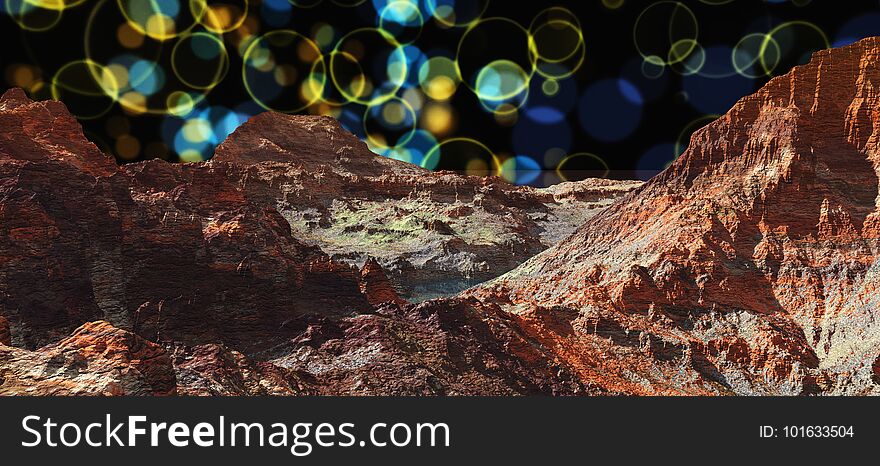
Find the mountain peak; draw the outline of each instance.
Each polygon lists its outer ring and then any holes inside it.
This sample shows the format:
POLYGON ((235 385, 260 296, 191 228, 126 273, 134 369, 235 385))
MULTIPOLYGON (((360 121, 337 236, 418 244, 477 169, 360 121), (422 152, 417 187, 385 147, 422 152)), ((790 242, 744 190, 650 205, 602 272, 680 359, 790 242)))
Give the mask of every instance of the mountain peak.
MULTIPOLYGON (((729 112, 693 135, 688 150, 671 165, 655 182, 667 182, 680 176, 689 183, 701 175, 730 174, 731 170, 750 170, 776 164, 776 168, 793 167, 792 163, 804 161, 814 142, 827 144, 831 141, 847 145, 857 152, 865 152, 870 146, 875 148, 880 140, 880 123, 876 123, 880 100, 880 37, 871 37, 841 48, 821 50, 815 53, 809 63, 794 68, 786 74, 774 78, 757 92, 738 101, 729 112)), ((791 174, 784 170, 764 170, 777 178, 791 174)), ((879 157, 875 152, 867 155, 873 160, 879 157)))
MULTIPOLYGON (((876 211, 880 155, 880 38, 869 38, 845 47, 817 52, 809 63, 792 69, 788 74, 774 78, 759 91, 738 101, 729 112, 693 135, 688 148, 670 167, 645 185, 643 198, 675 196, 675 206, 701 199, 707 211, 725 210, 754 218, 765 231, 781 229, 794 239, 819 238, 831 230, 820 228, 820 214, 834 212, 849 219, 863 237, 880 238, 880 215, 876 211)), ((731 224, 729 230, 735 236, 738 229, 731 224)), ((719 216, 724 221, 732 220, 727 216, 719 216)))
POLYGON ((32 103, 32 101, 21 88, 9 88, 0 98, 0 110, 13 109, 23 105, 26 105, 32 103))
POLYGON ((308 167, 312 170, 320 166, 339 171, 347 171, 361 175, 378 175, 389 169, 409 171, 423 171, 416 166, 382 157, 371 152, 365 143, 341 126, 337 120, 329 116, 291 115, 272 112, 265 112, 251 118, 232 133, 216 150, 212 160, 243 165, 249 165, 265 162, 286 162, 308 167))
POLYGON ((53 160, 70 164, 92 175, 109 175, 117 171, 115 160, 102 152, 84 136, 80 124, 63 103, 56 101, 32 102, 21 89, 14 88, 5 92, 0 100, 0 159, 11 159, 21 161, 38 161, 53 160))

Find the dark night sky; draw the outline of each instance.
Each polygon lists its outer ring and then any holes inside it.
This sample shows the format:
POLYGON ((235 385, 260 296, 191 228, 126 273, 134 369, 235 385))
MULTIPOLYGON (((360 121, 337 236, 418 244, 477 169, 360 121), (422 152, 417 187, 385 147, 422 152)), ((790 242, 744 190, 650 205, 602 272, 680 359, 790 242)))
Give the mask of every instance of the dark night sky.
POLYGON ((585 173, 623 178, 651 176, 666 165, 686 146, 689 134, 768 81, 806 59, 812 51, 880 33, 880 1, 810 1, 710 0, 677 2, 558 0, 554 2, 518 2, 494 0, 324 0, 306 9, 302 0, 223 1, 187 0, 156 0, 153 11, 141 11, 147 3, 128 0, 5 0, 7 14, 0 16, 4 45, 1 63, 6 87, 21 85, 35 98, 59 97, 80 117, 89 138, 124 162, 154 157, 194 160, 210 157, 213 146, 249 116, 262 110, 255 97, 271 108, 337 115, 353 132, 388 146, 384 153, 430 167, 478 171, 499 162, 506 175, 521 183, 553 183, 557 167, 570 179, 585 173), (463 82, 454 87, 442 87, 456 78, 434 64, 457 63, 463 82), (115 85, 97 86, 94 76, 109 76, 115 85), (362 74, 374 88, 372 94, 355 78, 362 74), (363 90, 362 97, 339 90, 363 90), (319 89, 306 96, 299 90, 319 89), (432 82, 438 75, 452 78, 432 82))

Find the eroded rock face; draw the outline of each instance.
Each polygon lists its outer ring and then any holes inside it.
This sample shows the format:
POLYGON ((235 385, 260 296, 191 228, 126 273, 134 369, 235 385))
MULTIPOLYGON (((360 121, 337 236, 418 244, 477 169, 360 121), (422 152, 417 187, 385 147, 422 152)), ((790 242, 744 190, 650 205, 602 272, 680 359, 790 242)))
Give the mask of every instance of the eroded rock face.
POLYGON ((4 317, 0 316, 0 345, 7 345, 7 346, 11 345, 11 335, 8 322, 4 317))
POLYGON ((728 114, 695 134, 688 150, 669 169, 584 224, 576 234, 503 277, 471 293, 522 317, 528 335, 545 335, 559 356, 580 369, 581 379, 634 394, 669 389, 689 393, 714 392, 747 394, 880 393, 872 367, 880 351, 880 292, 878 178, 880 171, 880 39, 872 38, 847 47, 817 52, 810 63, 773 80, 757 93, 739 101, 728 114), (575 331, 567 335, 545 330, 546 316, 564 314, 575 331))
POLYGON ((380 306, 385 303, 391 303, 399 306, 408 303, 400 297, 388 279, 385 272, 375 259, 369 258, 361 269, 359 278, 361 291, 370 303, 374 306, 380 306))
POLYGON ((505 395, 601 394, 603 389, 584 386, 567 365, 562 364, 537 341, 521 335, 516 319, 495 305, 488 305, 473 299, 465 300, 454 298, 427 302, 404 308, 384 305, 375 312, 334 321, 325 319, 310 324, 305 332, 286 346, 278 347, 276 355, 266 354, 274 365, 306 374, 317 394, 332 395, 505 395))
POLYGON ((217 344, 206 344, 191 348, 185 347, 175 347, 172 352, 177 382, 177 394, 184 396, 264 396, 269 395, 288 396, 316 394, 310 382, 294 372, 265 361, 254 360, 239 352, 217 344))
POLYGON ((0 99, 0 126, 3 130, 0 134, 0 152, 3 156, 17 161, 50 162, 60 162, 74 166, 79 171, 97 176, 113 174, 117 169, 115 162, 87 140, 83 135, 79 124, 62 103, 55 101, 33 103, 21 89, 10 89, 0 99))
POLYGON ((60 103, 22 103, 13 90, 2 101, 3 140, 0 152, 0 313, 9 323, 12 345, 32 349, 59 340, 84 322, 101 319, 154 341, 180 341, 190 345, 224 343, 248 352, 272 344, 272 339, 297 334, 293 322, 300 316, 316 313, 345 315, 371 310, 372 306, 360 290, 357 269, 331 261, 325 253, 294 238, 286 220, 273 208, 251 199, 230 175, 228 164, 190 166, 151 162, 121 170, 86 141, 60 103))
POLYGON ((371 153, 364 144, 329 117, 305 117, 267 113, 250 119, 219 146, 210 164, 229 164, 237 170, 244 192, 276 208, 290 224, 294 236, 325 251, 336 260, 361 267, 372 257, 382 266, 402 297, 414 302, 450 295, 504 273, 573 232, 577 227, 612 201, 642 184, 636 181, 588 180, 542 189, 514 186, 497 178, 470 177, 448 172, 433 172, 371 153))
POLYGON ((69 336, 58 342, 35 351, 31 351, 0 345, 0 395, 141 395, 164 396, 177 394, 177 388, 172 360, 162 346, 145 340, 129 332, 118 329, 103 320, 85 324, 77 329, 69 336))
MULTIPOLYGON (((291 209, 311 210, 311 202, 356 203, 389 190, 389 204, 405 201, 419 216, 438 205, 462 221, 494 212, 526 219, 533 203, 543 213, 546 204, 565 203, 567 207, 600 203, 629 189, 610 182, 573 185, 556 201, 553 191, 542 192, 455 174, 434 175, 421 168, 373 155, 333 120, 267 114, 242 127, 210 163, 183 165, 154 161, 119 167, 84 138, 78 125, 59 102, 32 102, 16 89, 0 98, 0 345, 4 345, 0 392, 38 394, 157 394, 240 395, 332 393, 562 393, 586 391, 575 381, 557 381, 552 374, 565 373, 542 354, 522 353, 527 359, 505 353, 509 345, 529 346, 509 320, 500 319, 496 310, 483 316, 480 306, 449 304, 470 316, 461 326, 437 324, 445 309, 442 304, 429 312, 413 311, 394 286, 413 279, 397 269, 395 282, 381 265, 382 260, 402 261, 380 242, 361 241, 324 253, 336 230, 320 226, 321 242, 290 226, 291 209), (485 207, 450 200, 432 201, 407 197, 417 183, 424 190, 484 190, 485 207), (306 191, 287 190, 298 177, 308 180, 306 191), (311 352, 328 367, 321 369, 302 355, 311 352), (323 173, 338 173, 344 181, 322 182, 323 173), (149 358, 139 353, 144 347, 157 353, 149 358), (99 348, 123 348, 106 355, 99 348), (367 176, 375 176, 364 185, 356 181, 367 176), (396 176, 409 181, 394 187, 396 176), (485 366, 492 357, 501 363, 485 366)), ((437 264, 456 263, 459 252, 485 266, 484 273, 494 277, 525 259, 524 252, 492 251, 491 240, 475 249, 454 230, 458 224, 428 215, 424 224, 416 222, 407 236, 424 251, 437 246, 431 257, 437 264), (432 235, 450 238, 443 247, 432 235)), ((528 228, 514 221, 504 226, 533 252, 542 249, 554 233, 528 219, 528 228)), ((429 274, 443 267, 424 264, 418 273, 429 274)), ((558 223, 560 232, 574 225, 544 218, 544 224, 558 223)))

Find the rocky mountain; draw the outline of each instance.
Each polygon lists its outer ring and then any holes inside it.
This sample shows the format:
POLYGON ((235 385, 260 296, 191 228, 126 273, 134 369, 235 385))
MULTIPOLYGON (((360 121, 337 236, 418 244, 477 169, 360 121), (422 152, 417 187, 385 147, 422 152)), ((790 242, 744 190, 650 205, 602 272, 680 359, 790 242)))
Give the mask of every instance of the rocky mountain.
POLYGON ((210 165, 229 164, 247 195, 277 209, 290 225, 293 236, 328 253, 335 260, 360 267, 373 258, 383 268, 402 297, 415 302, 437 297, 449 296, 508 271, 573 232, 579 225, 617 198, 639 186, 641 182, 594 179, 563 184, 544 189, 512 185, 495 178, 464 176, 450 172, 433 173, 421 167, 374 155, 365 144, 329 117, 312 117, 266 113, 250 119, 218 147, 210 165))
POLYGON ((118 394, 413 393, 547 393, 580 390, 577 382, 558 376, 567 372, 520 338, 507 318, 492 306, 458 304, 410 306, 398 290, 412 295, 420 274, 447 274, 459 290, 464 275, 496 277, 549 244, 550 236, 575 226, 562 212, 584 206, 584 216, 634 183, 588 182, 570 185, 557 201, 554 191, 512 187, 501 181, 432 172, 374 155, 332 120, 267 114, 253 119, 224 144, 212 162, 186 165, 154 161, 119 167, 84 138, 77 122, 60 102, 32 102, 19 90, 10 90, 0 100, 0 372, 0 393, 118 394), (376 210, 384 191, 398 224, 389 226, 381 216, 357 242, 343 232, 344 206, 372 202, 376 210), (497 213, 501 218, 481 225, 480 242, 467 228, 497 213), (393 231, 407 246, 369 239, 393 231), (411 265, 412 250, 431 255, 423 264, 411 265), (391 280, 380 263, 411 264, 394 270, 391 280), (457 209, 456 221, 446 224, 441 212, 457 209), (438 185, 434 199, 413 193, 438 185), (317 220, 309 227, 298 220, 313 214, 317 220), (523 347, 521 355, 507 354, 511 345, 523 347), (370 381, 379 372, 388 382, 370 381), (462 309, 461 315, 450 316, 449 309, 462 309), (463 191, 459 199, 448 193, 463 191))
POLYGON ((810 63, 774 79, 757 93, 739 101, 728 114, 693 135, 689 149, 667 170, 587 222, 574 235, 501 278, 471 293, 520 317, 525 334, 540 339, 585 381, 629 393, 654 393, 665 390, 687 393, 788 394, 878 394, 880 288, 878 188, 880 169, 880 39, 872 38, 844 48, 817 52, 810 63), (562 318, 565 332, 554 328, 562 318))
POLYGON ((512 187, 496 180, 432 172, 374 156, 331 120, 267 114, 253 119, 221 146, 210 163, 187 165, 150 162, 117 168, 86 141, 60 103, 31 103, 18 91, 5 94, 0 108, 0 394, 409 394, 420 395, 505 394, 747 395, 880 394, 880 267, 875 260, 880 246, 880 37, 816 54, 811 62, 775 79, 693 136, 688 150, 665 171, 642 186, 591 181, 545 190, 512 187), (483 276, 474 272, 487 264, 487 278, 514 266, 508 273, 454 295, 414 304, 403 298, 458 290, 483 276), (585 221, 569 235, 561 237, 579 217, 585 221), (562 240, 539 253, 558 234, 562 240), (516 267, 518 257, 534 256, 516 267))

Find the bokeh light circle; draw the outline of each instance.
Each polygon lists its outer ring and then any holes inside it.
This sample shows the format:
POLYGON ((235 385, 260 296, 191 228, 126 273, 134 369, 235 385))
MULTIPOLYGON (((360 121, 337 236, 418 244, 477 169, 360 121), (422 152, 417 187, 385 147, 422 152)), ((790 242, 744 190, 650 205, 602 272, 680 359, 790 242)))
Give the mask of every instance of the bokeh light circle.
POLYGON ((570 10, 560 7, 552 7, 541 12, 534 18, 528 30, 529 38, 529 49, 535 71, 546 78, 553 79, 562 79, 572 75, 582 66, 586 56, 586 46, 584 36, 578 18, 570 10))
POLYGON ((419 69, 418 77, 420 86, 424 93, 432 99, 439 101, 445 101, 451 98, 456 92, 461 81, 457 63, 451 59, 441 56, 437 56, 427 60, 419 69))
POLYGON ((581 125, 587 133, 597 140, 604 142, 617 142, 629 137, 638 127, 641 123, 644 100, 639 90, 630 82, 623 78, 602 80, 594 84, 585 91, 579 103, 579 113, 581 125))
POLYGON ((470 26, 460 39, 455 59, 459 80, 463 83, 483 101, 500 102, 516 98, 526 90, 535 72, 534 62, 529 48, 530 34, 522 25, 510 19, 501 17, 494 17, 480 20, 470 26))
POLYGON ((405 83, 409 69, 407 57, 403 46, 389 33, 381 29, 373 28, 361 28, 348 33, 339 40, 330 54, 328 70, 334 87, 347 101, 369 106, 379 104, 392 99, 405 83), (373 67, 368 63, 362 63, 362 54, 368 49, 376 59, 377 66, 373 67), (371 71, 374 75, 367 75, 371 71))
POLYGON ((606 178, 610 172, 610 168, 606 161, 593 153, 582 152, 568 155, 561 160, 556 167, 555 170, 560 179, 564 181, 576 181, 588 178, 606 178))
POLYGON ((731 61, 736 72, 746 77, 755 79, 766 76, 766 71, 761 63, 778 63, 780 55, 780 51, 778 43, 771 37, 766 34, 760 33, 753 33, 743 36, 734 47, 731 54, 731 61))
POLYGON ((222 34, 236 30, 242 25, 248 16, 250 0, 188 0, 190 10, 194 18, 203 26, 210 31, 215 33, 222 34))
POLYGON ((485 171, 484 175, 492 174, 500 175, 502 167, 499 158, 482 142, 469 138, 453 138, 442 141, 429 150, 422 161, 421 166, 430 169, 436 169, 441 162, 448 163, 455 162, 464 168, 470 174, 479 174, 476 172, 485 171))
MULTIPOLYGON (((172 57, 173 37, 186 37, 190 32, 176 33, 172 36, 153 37, 137 30, 119 7, 119 1, 101 0, 92 8, 86 24, 84 38, 86 59, 103 66, 114 75, 118 88, 117 102, 129 114, 176 115, 185 108, 191 108, 203 101, 209 89, 195 89, 182 82, 173 69, 172 57), (139 35, 141 39, 127 44, 122 52, 115 44, 121 38, 120 29, 130 29, 132 34, 139 35)), ((150 8, 183 16, 188 9, 177 10, 169 3, 157 4, 150 8)), ((99 82, 102 78, 97 75, 93 78, 99 82)))
POLYGON ((4 0, 4 9, 21 29, 31 32, 42 32, 50 30, 59 24, 63 16, 65 8, 47 8, 38 3, 36 5, 33 0, 4 0))
POLYGON ((114 75, 105 67, 89 60, 77 60, 63 65, 54 75, 51 82, 51 94, 53 99, 65 102, 69 111, 79 119, 86 120, 98 118, 106 114, 113 106, 118 96, 119 88, 114 75))
POLYGON ((204 0, 116 0, 119 10, 131 26, 140 33, 155 40, 162 41, 169 40, 193 29, 201 20, 199 13, 204 14, 204 10, 192 9, 183 3, 191 1, 204 3, 204 0))
POLYGON ((489 0, 424 0, 427 12, 439 23, 448 27, 465 27, 470 26, 479 21, 487 9, 489 4, 489 0))
POLYGON ((810 58, 813 52, 830 47, 829 39, 822 29, 812 23, 805 21, 789 21, 776 26, 766 34, 760 48, 759 57, 763 70, 768 76, 775 75, 778 68, 786 72, 794 66, 806 63, 810 58), (779 51, 777 60, 771 60, 774 49, 779 51))
POLYGON ((363 118, 363 128, 369 144, 379 148, 392 148, 406 145, 414 135, 417 128, 417 113, 407 100, 395 97, 382 103, 368 107, 363 118))
POLYGON ((400 44, 405 45, 411 44, 417 40, 421 33, 425 21, 421 10, 416 3, 406 0, 395 0, 386 4, 381 10, 378 15, 379 29, 387 32, 393 36, 400 44))
POLYGON ((172 50, 171 57, 172 70, 181 82, 194 89, 206 90, 214 87, 222 81, 229 69, 229 60, 227 51, 222 40, 214 34, 203 32, 187 33, 178 38, 172 50))
POLYGON ((86 2, 88 0, 24 0, 24 2, 35 7, 43 9, 62 11, 78 6, 86 2))
POLYGON ((293 113, 301 111, 320 100, 327 80, 323 56, 319 48, 312 40, 297 32, 290 30, 277 30, 265 34, 252 41, 243 55, 242 78, 245 88, 254 101, 265 109, 286 113, 293 113))
POLYGON ((676 44, 689 44, 695 46, 698 40, 699 26, 696 16, 690 8, 678 1, 663 1, 650 4, 640 13, 635 22, 633 29, 633 39, 636 48, 643 58, 654 60, 661 57, 667 57, 667 65, 686 59, 693 49, 681 48, 674 49, 676 44))

